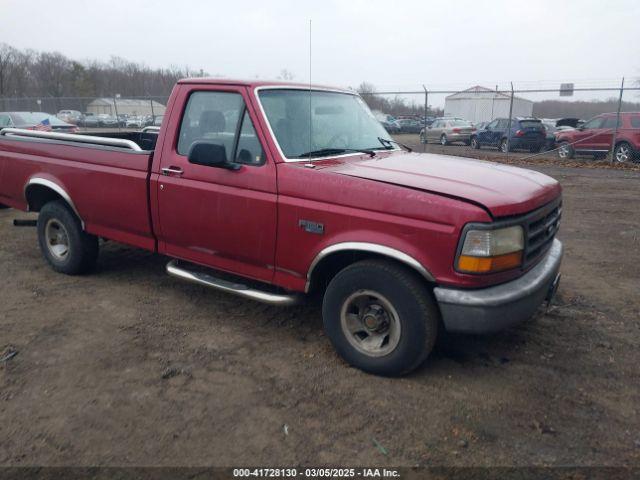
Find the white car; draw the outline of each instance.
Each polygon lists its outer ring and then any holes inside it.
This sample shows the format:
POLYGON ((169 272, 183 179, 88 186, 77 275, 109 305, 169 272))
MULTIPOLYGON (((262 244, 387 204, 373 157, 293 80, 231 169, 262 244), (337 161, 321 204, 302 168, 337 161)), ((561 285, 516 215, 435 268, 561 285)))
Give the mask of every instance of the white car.
POLYGON ((126 128, 141 128, 145 126, 145 121, 144 117, 136 116, 132 117, 127 118, 126 123, 126 128))

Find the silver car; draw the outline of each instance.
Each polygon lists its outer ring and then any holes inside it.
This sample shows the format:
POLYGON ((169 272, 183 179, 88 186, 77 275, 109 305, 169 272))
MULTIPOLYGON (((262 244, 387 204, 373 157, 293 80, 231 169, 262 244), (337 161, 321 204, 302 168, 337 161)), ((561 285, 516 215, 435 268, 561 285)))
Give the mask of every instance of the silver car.
POLYGON ((471 134, 476 130, 472 123, 465 120, 454 118, 441 118, 434 121, 431 125, 420 132, 420 139, 422 143, 437 142, 443 145, 448 145, 455 142, 461 142, 469 146, 471 134))

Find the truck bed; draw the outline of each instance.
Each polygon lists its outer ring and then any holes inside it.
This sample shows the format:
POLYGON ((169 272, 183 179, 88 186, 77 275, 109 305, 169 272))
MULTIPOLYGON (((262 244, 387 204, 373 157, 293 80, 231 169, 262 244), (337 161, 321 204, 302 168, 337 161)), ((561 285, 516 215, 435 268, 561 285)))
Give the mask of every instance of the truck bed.
POLYGON ((154 250, 156 244, 151 222, 149 203, 149 180, 153 151, 142 147, 154 147, 157 135, 139 132, 111 133, 98 137, 78 135, 69 135, 62 137, 46 135, 50 132, 33 132, 28 135, 44 134, 36 137, 7 134, 6 129, 0 137, 0 204, 23 210, 38 210, 37 199, 53 184, 55 189, 73 200, 76 211, 88 233, 147 249, 154 250), (138 149, 106 145, 92 142, 92 138, 131 140, 138 149))

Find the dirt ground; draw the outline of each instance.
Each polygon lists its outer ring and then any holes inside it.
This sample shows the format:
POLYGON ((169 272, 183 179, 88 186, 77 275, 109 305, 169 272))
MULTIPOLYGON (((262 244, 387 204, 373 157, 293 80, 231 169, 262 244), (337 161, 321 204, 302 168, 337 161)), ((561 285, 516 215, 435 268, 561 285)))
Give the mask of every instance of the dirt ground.
POLYGON ((565 211, 560 236, 566 247, 562 282, 555 306, 518 328, 488 337, 455 336, 438 348, 421 368, 406 378, 390 379, 368 375, 347 366, 334 352, 322 331, 319 305, 278 309, 178 281, 164 274, 165 258, 115 244, 104 244, 96 273, 83 277, 68 277, 53 273, 42 261, 33 228, 13 228, 11 220, 30 216, 10 210, 0 210, 0 359, 13 350, 18 354, 0 364, 0 465, 187 465, 192 466, 381 465, 640 465, 640 268, 640 171, 536 166, 561 181, 565 192, 565 211))

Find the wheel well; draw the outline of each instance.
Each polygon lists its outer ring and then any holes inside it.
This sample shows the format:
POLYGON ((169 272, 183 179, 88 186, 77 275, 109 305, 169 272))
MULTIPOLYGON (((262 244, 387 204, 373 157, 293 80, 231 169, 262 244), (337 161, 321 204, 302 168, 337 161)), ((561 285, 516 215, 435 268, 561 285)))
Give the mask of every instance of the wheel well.
POLYGON ((29 207, 29 211, 35 212, 39 212, 45 204, 55 200, 61 200, 68 203, 61 195, 50 188, 42 185, 35 184, 27 187, 25 195, 29 207))
POLYGON ((431 285, 431 283, 417 270, 410 265, 386 255, 373 252, 356 250, 345 250, 335 252, 322 259, 314 268, 309 279, 309 284, 308 293, 323 293, 330 282, 339 272, 350 265, 363 260, 379 259, 388 261, 396 264, 415 272, 426 284, 431 285))

